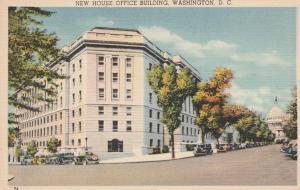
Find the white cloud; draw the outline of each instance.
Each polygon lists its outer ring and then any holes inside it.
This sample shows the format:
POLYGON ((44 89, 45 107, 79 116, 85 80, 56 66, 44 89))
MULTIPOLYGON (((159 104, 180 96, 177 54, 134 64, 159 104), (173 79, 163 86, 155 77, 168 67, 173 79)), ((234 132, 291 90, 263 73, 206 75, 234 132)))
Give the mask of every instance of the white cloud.
POLYGON ((104 17, 97 17, 96 20, 96 22, 100 24, 102 26, 110 26, 114 25, 114 21, 108 19, 104 17))
POLYGON ((201 58, 205 56, 216 56, 228 58, 235 62, 250 62, 255 64, 274 65, 283 65, 288 63, 280 57, 276 51, 264 52, 259 53, 255 52, 237 52, 237 44, 230 43, 217 39, 211 40, 206 43, 195 42, 187 40, 175 33, 170 31, 164 27, 158 26, 153 26, 151 27, 139 27, 139 30, 148 38, 152 41, 168 45, 176 51, 178 51, 182 54, 192 56, 196 58, 201 58))
POLYGON ((163 27, 157 26, 153 26, 148 28, 146 27, 140 27, 139 29, 149 40, 169 45, 175 50, 180 52, 185 55, 188 55, 196 57, 203 57, 205 51, 226 50, 230 49, 234 47, 236 47, 232 44, 230 44, 220 40, 213 40, 206 43, 208 44, 202 44, 198 42, 194 42, 184 39, 180 36, 177 34, 170 31, 163 27))
POLYGON ((91 28, 97 26, 109 27, 114 25, 114 21, 106 18, 104 17, 99 16, 99 17, 94 18, 90 18, 86 19, 80 18, 76 21, 76 24, 80 26, 83 26, 91 28))
POLYGON ((231 100, 236 103, 241 104, 246 106, 250 109, 252 109, 259 112, 265 112, 267 111, 265 107, 263 105, 266 100, 272 95, 271 89, 268 87, 261 87, 254 89, 244 89, 239 86, 235 83, 232 83, 232 86, 230 90, 229 91, 231 95, 231 100))

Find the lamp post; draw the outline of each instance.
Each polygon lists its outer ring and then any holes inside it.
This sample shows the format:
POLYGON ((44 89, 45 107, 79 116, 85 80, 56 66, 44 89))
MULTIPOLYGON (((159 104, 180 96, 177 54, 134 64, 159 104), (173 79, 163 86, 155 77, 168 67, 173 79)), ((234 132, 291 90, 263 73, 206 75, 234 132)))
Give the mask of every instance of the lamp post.
POLYGON ((87 147, 87 142, 88 138, 86 136, 85 139, 86 145, 85 149, 87 153, 88 148, 87 147))

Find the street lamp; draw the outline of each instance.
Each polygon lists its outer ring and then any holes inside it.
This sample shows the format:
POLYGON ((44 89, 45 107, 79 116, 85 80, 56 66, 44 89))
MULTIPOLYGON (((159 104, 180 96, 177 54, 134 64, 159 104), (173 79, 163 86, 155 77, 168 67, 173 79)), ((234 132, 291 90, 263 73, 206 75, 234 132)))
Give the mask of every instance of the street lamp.
POLYGON ((88 139, 89 138, 85 137, 86 147, 85 149, 87 153, 88 148, 87 147, 87 141, 88 139))

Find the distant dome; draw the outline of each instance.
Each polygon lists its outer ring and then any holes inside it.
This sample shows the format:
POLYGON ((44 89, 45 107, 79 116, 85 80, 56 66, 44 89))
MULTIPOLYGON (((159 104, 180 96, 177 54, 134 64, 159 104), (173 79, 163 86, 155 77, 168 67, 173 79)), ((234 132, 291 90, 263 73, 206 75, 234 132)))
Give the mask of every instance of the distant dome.
POLYGON ((267 120, 271 120, 284 119, 286 116, 285 112, 283 112, 281 108, 278 105, 277 97, 276 96, 274 104, 272 108, 269 113, 268 113, 266 118, 267 120))
POLYGON ((270 111, 267 116, 267 118, 276 117, 281 117, 283 116, 284 118, 285 114, 282 110, 278 105, 274 105, 270 111))

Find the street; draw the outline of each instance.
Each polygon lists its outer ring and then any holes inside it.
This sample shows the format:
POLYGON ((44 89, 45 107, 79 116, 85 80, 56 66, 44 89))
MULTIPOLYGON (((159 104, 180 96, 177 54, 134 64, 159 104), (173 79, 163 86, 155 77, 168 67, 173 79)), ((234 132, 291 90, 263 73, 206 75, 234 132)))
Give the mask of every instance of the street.
POLYGON ((297 179, 297 161, 290 159, 279 152, 280 145, 268 145, 270 146, 259 147, 223 153, 215 154, 211 156, 196 157, 176 160, 156 162, 140 163, 114 164, 86 165, 88 166, 76 165, 47 165, 29 166, 13 165, 9 166, 9 174, 16 176, 9 184, 13 186, 51 186, 82 185, 116 185, 206 185, 296 185, 297 179))

